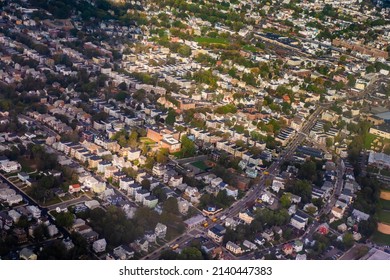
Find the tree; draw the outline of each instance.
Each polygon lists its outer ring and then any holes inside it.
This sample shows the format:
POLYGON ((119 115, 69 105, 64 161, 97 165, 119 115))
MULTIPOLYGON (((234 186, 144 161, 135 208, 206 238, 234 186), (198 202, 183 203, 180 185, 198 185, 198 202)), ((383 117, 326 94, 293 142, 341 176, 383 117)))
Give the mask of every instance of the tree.
POLYGON ((63 227, 68 228, 71 226, 72 226, 74 220, 74 216, 72 213, 68 212, 61 212, 56 215, 56 221, 59 226, 63 227))
POLYGON ((171 250, 165 250, 160 254, 160 258, 158 259, 165 260, 177 260, 178 258, 178 253, 175 252, 171 250))
POLYGON ((149 180, 148 179, 144 179, 143 181, 142 179, 141 185, 144 189, 149 190, 150 190, 151 186, 151 184, 149 180))
POLYGON ((127 89, 127 84, 124 82, 123 82, 119 84, 118 87, 121 91, 126 91, 127 89))
POLYGON ((308 160, 301 165, 299 170, 298 177, 302 179, 309 180, 312 182, 316 181, 317 177, 317 173, 316 162, 312 161, 313 160, 308 160))
POLYGON ((333 139, 331 137, 327 137, 329 138, 326 138, 326 146, 329 148, 333 146, 333 139))
POLYGON ((47 246, 43 248, 43 249, 39 255, 39 259, 48 260, 64 260, 69 259, 68 254, 68 253, 64 244, 59 240, 55 240, 47 246))
POLYGON ((178 259, 185 260, 202 260, 203 258, 202 253, 198 248, 192 247, 186 247, 188 248, 184 248, 180 254, 179 253, 178 259))
POLYGON ((134 130, 130 133, 129 138, 129 146, 133 148, 137 147, 138 141, 138 133, 134 130))
POLYGON ((302 202, 305 203, 309 202, 311 198, 312 187, 310 183, 308 181, 304 180, 297 180, 291 185, 287 188, 288 191, 301 197, 302 198, 302 202))
POLYGON ((291 195, 288 193, 284 193, 280 199, 280 202, 283 208, 289 208, 291 204, 291 195))
POLYGON ((170 197, 164 202, 163 207, 163 211, 177 215, 179 215, 179 211, 178 206, 177 199, 173 197, 170 197))
POLYGON ((156 161, 159 163, 165 164, 168 160, 168 156, 169 152, 168 149, 164 148, 161 148, 156 154, 156 161))
POLYGON ((170 108, 168 112, 167 119, 166 117, 165 123, 168 125, 173 125, 175 122, 176 116, 176 112, 174 110, 170 108))
POLYGON ((343 237, 343 243, 346 249, 347 247, 348 249, 352 247, 354 243, 353 235, 350 233, 345 233, 343 237))
POLYGON ((34 238, 38 241, 43 241, 48 234, 47 230, 47 226, 43 225, 45 224, 40 224, 33 230, 33 234, 34 238))
POLYGON ((183 135, 181 139, 181 153, 183 157, 191 157, 195 155, 196 150, 194 142, 187 137, 187 135, 183 135))

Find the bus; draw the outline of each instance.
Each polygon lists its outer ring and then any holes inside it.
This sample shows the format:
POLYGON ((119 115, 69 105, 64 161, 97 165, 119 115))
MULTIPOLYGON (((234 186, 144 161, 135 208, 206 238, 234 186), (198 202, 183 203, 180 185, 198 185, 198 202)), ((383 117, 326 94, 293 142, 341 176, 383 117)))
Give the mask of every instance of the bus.
POLYGON ((174 250, 178 249, 179 245, 180 244, 175 243, 177 244, 171 245, 171 249, 174 250))

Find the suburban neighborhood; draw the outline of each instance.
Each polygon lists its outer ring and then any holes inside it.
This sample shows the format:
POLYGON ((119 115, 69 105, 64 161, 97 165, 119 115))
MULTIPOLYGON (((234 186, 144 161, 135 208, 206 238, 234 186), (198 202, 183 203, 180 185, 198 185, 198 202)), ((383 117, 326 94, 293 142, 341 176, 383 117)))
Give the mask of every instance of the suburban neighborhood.
POLYGON ((0 8, 0 259, 13 260, 69 259, 118 260, 326 260, 390 259, 390 7, 381 1, 331 1, 195 0, 127 1, 123 0, 17 1, 1 0, 0 8))

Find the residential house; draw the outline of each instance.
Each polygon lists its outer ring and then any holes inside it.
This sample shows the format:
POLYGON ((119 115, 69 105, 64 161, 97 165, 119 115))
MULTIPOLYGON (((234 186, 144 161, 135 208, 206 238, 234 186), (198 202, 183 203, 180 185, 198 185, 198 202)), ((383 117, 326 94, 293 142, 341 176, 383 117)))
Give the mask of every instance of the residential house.
POLYGON ((244 239, 243 246, 251 250, 255 250, 259 248, 256 246, 257 245, 247 240, 245 240, 244 239))
POLYGON ((38 207, 31 205, 27 206, 26 208, 31 214, 33 218, 38 219, 41 217, 41 211, 38 207))
POLYGON ((79 184, 72 184, 74 185, 70 185, 68 191, 70 194, 77 193, 81 191, 81 185, 79 184))
POLYGON ((274 240, 274 231, 273 231, 270 229, 266 229, 261 235, 269 242, 273 240, 274 240))
POLYGON ((150 196, 150 192, 148 190, 144 189, 139 189, 141 190, 136 191, 135 196, 135 201, 139 203, 143 203, 143 201, 145 197, 150 196))
POLYGON ((17 223, 22 215, 18 212, 12 209, 13 210, 8 211, 8 215, 12 218, 13 222, 13 223, 17 223))
POLYGON ((22 260, 37 260, 38 256, 31 250, 26 247, 22 249, 19 253, 19 258, 22 260))
POLYGON ((277 193, 282 189, 283 191, 284 187, 284 180, 282 178, 276 177, 275 178, 272 183, 271 189, 275 192, 277 193))
POLYGON ((179 200, 178 201, 178 207, 179 211, 182 215, 186 215, 188 213, 189 207, 189 202, 185 200, 181 199, 179 200))
POLYGON ((128 188, 128 195, 129 195, 134 198, 135 198, 137 191, 141 190, 142 188, 142 186, 141 185, 137 183, 132 183, 134 184, 130 184, 128 188))
POLYGON ((124 177, 119 180, 119 185, 120 189, 124 191, 128 191, 129 186, 132 184, 134 184, 134 180, 130 178, 126 177, 124 177))
POLYGON ((23 197, 21 195, 18 194, 14 195, 7 197, 6 203, 7 201, 8 205, 13 206, 11 205, 17 204, 23 201, 23 197))
POLYGON ((248 211, 241 211, 238 216, 243 222, 247 224, 251 224, 254 219, 254 217, 252 213, 248 211))
POLYGON ((226 249, 233 253, 233 254, 238 255, 243 253, 242 248, 238 245, 230 241, 229 240, 226 244, 226 249))
POLYGON ((145 197, 144 197, 143 201, 143 205, 147 207, 152 208, 156 207, 156 206, 158 203, 158 198, 156 196, 150 195, 145 197))
POLYGON ((293 252, 293 245, 289 243, 285 244, 284 244, 282 249, 285 255, 291 255, 293 252))
POLYGON ((184 222, 189 230, 190 229, 198 226, 206 222, 206 217, 205 217, 202 215, 198 215, 193 217, 192 217, 184 221, 184 222))
POLYGON ((298 253, 302 251, 303 249, 303 242, 299 240, 295 240, 293 246, 294 251, 298 253))
POLYGON ((90 156, 88 160, 89 168, 95 169, 93 168, 98 168, 99 163, 104 160, 101 157, 97 156, 91 156, 91 158, 90 156))
POLYGON ((12 227, 13 223, 13 219, 5 212, 0 212, 0 229, 5 229, 7 230, 12 227))
POLYGON ((304 230, 307 224, 309 218, 303 217, 299 214, 297 214, 298 212, 291 218, 290 223, 291 225, 296 228, 300 230, 304 230))
POLYGON ((155 233, 158 238, 160 238, 164 239, 166 235, 167 230, 167 226, 161 223, 158 223, 155 228, 155 233))
POLYGON ((218 224, 216 224, 216 225, 209 229, 207 233, 207 235, 215 241, 215 242, 220 243, 223 241, 223 237, 226 232, 226 229, 222 226, 218 224))
POLYGON ((107 243, 105 239, 104 238, 102 239, 97 240, 93 243, 92 248, 95 253, 101 253, 105 251, 106 249, 107 243))
POLYGON ((271 193, 267 191, 265 191, 261 196, 262 201, 271 205, 273 204, 275 200, 271 193))
POLYGON ((136 243, 139 247, 141 251, 148 252, 149 248, 149 243, 146 239, 142 239, 137 241, 136 242, 136 243))
POLYGON ((14 161, 8 161, 0 164, 0 169, 7 173, 16 172, 20 170, 21 169, 21 165, 18 162, 14 161))
POLYGON ((58 234, 59 232, 58 228, 54 225, 50 225, 47 227, 47 231, 50 237, 52 237, 58 234))
POLYGON ((96 200, 92 200, 88 201, 85 201, 84 203, 87 208, 92 210, 100 206, 100 203, 96 200))
POLYGON ((134 252, 129 246, 125 245, 121 245, 113 249, 113 255, 114 255, 116 259, 123 260, 128 260, 133 258, 134 256, 134 252))
POLYGON ((157 237, 154 231, 152 230, 148 231, 146 231, 144 235, 144 238, 150 243, 156 243, 156 239, 157 237))
POLYGON ((127 151, 127 160, 130 161, 134 161, 139 159, 141 155, 141 150, 139 149, 131 149, 127 151))
POLYGON ((107 168, 106 166, 104 173, 104 177, 105 179, 112 178, 113 178, 114 173, 118 172, 120 170, 115 166, 108 166, 107 168))

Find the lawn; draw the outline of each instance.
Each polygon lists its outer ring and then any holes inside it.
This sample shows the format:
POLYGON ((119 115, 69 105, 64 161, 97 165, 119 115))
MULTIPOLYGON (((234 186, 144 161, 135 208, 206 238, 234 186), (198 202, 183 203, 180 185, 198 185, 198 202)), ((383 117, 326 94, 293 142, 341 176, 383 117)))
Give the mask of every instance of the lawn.
POLYGON ((44 203, 41 204, 44 206, 48 206, 53 205, 59 203, 63 202, 62 201, 59 197, 56 196, 54 197, 50 200, 48 200, 44 203))
POLYGON ((390 245, 390 235, 384 234, 377 231, 373 234, 372 239, 372 241, 378 244, 390 245))
POLYGON ((388 200, 380 199, 380 202, 379 202, 383 209, 388 210, 390 210, 390 200, 388 200))
POLYGON ((204 171, 208 168, 209 168, 205 163, 204 161, 198 161, 190 164, 204 171))
POLYGON ((373 141, 378 137, 372 134, 368 133, 365 139, 364 140, 364 148, 367 149, 371 149, 371 146, 373 142, 373 141))
POLYGON ((202 37, 197 37, 199 38, 195 38, 195 41, 199 43, 218 44, 228 44, 228 40, 223 38, 218 38, 202 37))
POLYGON ((383 210, 378 213, 378 221, 382 222, 383 223, 390 224, 390 211, 384 210, 383 210))
POLYGON ((258 50, 258 48, 252 45, 246 45, 242 47, 244 48, 242 49, 253 52, 257 52, 258 50))
POLYGON ((155 144, 156 142, 149 138, 145 137, 141 137, 140 140, 140 142, 147 144, 147 145, 151 144, 155 144))

